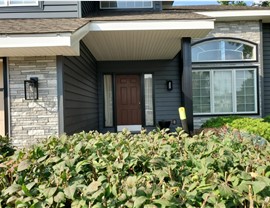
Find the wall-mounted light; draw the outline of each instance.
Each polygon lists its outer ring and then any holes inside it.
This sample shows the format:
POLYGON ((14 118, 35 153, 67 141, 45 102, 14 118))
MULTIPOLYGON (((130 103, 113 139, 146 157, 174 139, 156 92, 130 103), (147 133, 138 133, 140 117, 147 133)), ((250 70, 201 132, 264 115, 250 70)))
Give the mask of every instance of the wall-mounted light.
POLYGON ((173 84, 172 80, 168 80, 167 83, 167 90, 170 91, 173 89, 173 84))
POLYGON ((30 80, 25 80, 24 82, 24 86, 25 100, 37 100, 39 96, 38 93, 38 78, 36 77, 30 77, 30 80))

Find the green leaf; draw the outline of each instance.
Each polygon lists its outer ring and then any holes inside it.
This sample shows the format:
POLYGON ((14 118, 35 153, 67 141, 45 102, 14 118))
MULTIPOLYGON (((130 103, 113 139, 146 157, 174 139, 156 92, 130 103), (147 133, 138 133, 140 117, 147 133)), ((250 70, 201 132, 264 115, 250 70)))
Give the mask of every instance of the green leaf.
POLYGON ((133 197, 134 205, 132 205, 136 208, 138 208, 142 206, 147 199, 145 196, 141 196, 139 197, 133 197))
POLYGON ((32 196, 29 190, 26 185, 23 184, 22 186, 22 190, 26 196, 32 196))
POLYGON ((218 190, 219 190, 221 196, 226 198, 229 197, 233 196, 233 193, 229 186, 225 184, 222 184, 218 186, 218 190))
POLYGON ((112 189, 113 190, 111 190, 113 195, 116 197, 118 196, 117 193, 117 189, 116 184, 113 184, 112 189))
POLYGON ((79 153, 81 150, 83 146, 82 142, 79 142, 75 147, 74 149, 75 153, 79 153))
POLYGON ((54 200, 56 203, 65 202, 65 194, 62 192, 58 192, 54 198, 54 200))
POLYGON ((172 205, 170 201, 163 199, 156 199, 158 200, 153 200, 154 203, 157 204, 161 205, 163 207, 170 207, 172 205))
POLYGON ((254 194, 257 194, 264 189, 267 185, 265 182, 261 181, 254 181, 253 183, 252 181, 252 186, 254 194))
POLYGON ((49 187, 51 188, 47 188, 43 191, 43 195, 47 198, 49 198, 53 196, 57 190, 57 187, 51 187, 53 188, 49 187))
POLYGON ((13 184, 7 188, 4 192, 4 196, 10 194, 8 195, 12 195, 12 194, 21 190, 21 186, 17 184, 13 184))
POLYGON ((44 208, 45 206, 41 203, 43 202, 37 202, 33 204, 29 207, 32 208, 44 208))
POLYGON ((97 181, 92 181, 94 182, 91 182, 89 186, 87 188, 86 192, 92 194, 90 193, 96 192, 99 188, 100 185, 101 187, 101 182, 97 181))
POLYGON ((76 164, 76 169, 75 167, 76 173, 79 173, 82 169, 84 165, 89 165, 90 163, 86 160, 82 160, 84 161, 81 161, 76 164))
POLYGON ((9 197, 6 203, 9 204, 9 203, 13 203, 19 198, 16 196, 13 196, 9 197))
POLYGON ((99 202, 97 203, 93 206, 91 207, 94 208, 104 208, 104 206, 101 206, 103 205, 99 202))
POLYGON ((136 176, 129 176, 126 181, 126 185, 131 188, 132 187, 136 186, 137 178, 136 176))
POLYGON ((74 184, 71 186, 69 186, 64 189, 65 196, 69 199, 74 199, 74 197, 76 190, 76 185, 74 184))
POLYGON ((30 190, 36 185, 36 182, 32 182, 28 184, 27 183, 26 187, 29 191, 30 190))
POLYGON ((23 171, 29 168, 31 164, 29 160, 24 160, 23 162, 22 160, 18 166, 17 172, 18 170, 18 172, 23 171))
POLYGON ((38 163, 40 163, 47 159, 48 155, 46 155, 42 157, 37 160, 38 163))

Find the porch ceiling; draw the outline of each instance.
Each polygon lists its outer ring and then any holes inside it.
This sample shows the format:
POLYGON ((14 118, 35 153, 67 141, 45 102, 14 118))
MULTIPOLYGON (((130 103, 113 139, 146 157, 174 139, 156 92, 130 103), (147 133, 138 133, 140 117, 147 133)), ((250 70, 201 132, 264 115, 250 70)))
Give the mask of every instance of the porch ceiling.
POLYGON ((99 61, 126 60, 151 60, 170 59, 174 58, 181 49, 181 38, 185 37, 198 38, 205 37, 214 27, 214 19, 205 19, 203 20, 192 20, 148 21, 129 21, 93 22, 89 23, 89 32, 83 39, 84 42, 95 57, 99 61))

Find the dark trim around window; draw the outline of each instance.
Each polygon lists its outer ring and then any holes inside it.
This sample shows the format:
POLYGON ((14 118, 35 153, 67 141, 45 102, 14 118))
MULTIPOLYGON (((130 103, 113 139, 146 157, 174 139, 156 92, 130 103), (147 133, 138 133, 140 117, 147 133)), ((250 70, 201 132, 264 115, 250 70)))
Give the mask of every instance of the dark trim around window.
MULTIPOLYGON (((197 115, 193 113, 193 116, 196 117, 205 117, 222 116, 239 115, 239 116, 256 115, 260 115, 260 103, 259 84, 259 67, 257 66, 219 66, 221 67, 215 66, 205 66, 201 67, 197 66, 198 67, 192 67, 192 71, 195 70, 195 71, 206 70, 211 70, 211 69, 215 70, 237 69, 248 69, 248 68, 252 69, 256 69, 256 81, 257 105, 257 112, 255 113, 237 113, 219 114, 211 114, 213 113, 197 115)), ((207 61, 206 63, 208 63, 207 61)), ((231 63, 230 61, 229 63, 231 63)))

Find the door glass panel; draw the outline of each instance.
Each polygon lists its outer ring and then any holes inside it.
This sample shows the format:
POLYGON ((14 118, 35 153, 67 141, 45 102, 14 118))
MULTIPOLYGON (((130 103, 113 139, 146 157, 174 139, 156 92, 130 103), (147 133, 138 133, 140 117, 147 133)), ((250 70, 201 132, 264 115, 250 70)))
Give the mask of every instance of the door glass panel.
POLYGON ((153 87, 152 74, 145 74, 144 77, 144 84, 145 108, 145 121, 146 126, 150 126, 154 125, 154 121, 153 106, 153 87))
POLYGON ((4 100, 4 90, 3 86, 4 88, 3 81, 3 61, 4 60, 0 59, 0 135, 5 135, 5 117, 4 100))
POLYGON ((113 90, 112 85, 113 87, 112 79, 112 75, 104 75, 104 98, 105 122, 105 126, 108 127, 112 127, 113 125, 113 90))

